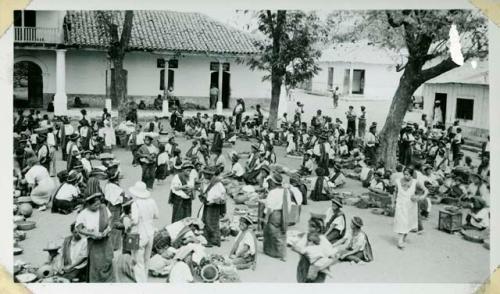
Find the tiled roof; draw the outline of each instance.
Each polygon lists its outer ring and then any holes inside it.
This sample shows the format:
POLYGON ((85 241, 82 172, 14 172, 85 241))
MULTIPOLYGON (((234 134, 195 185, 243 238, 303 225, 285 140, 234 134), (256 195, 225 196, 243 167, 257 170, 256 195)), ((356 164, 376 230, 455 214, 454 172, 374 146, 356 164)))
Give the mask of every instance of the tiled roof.
POLYGON ((489 85, 489 73, 488 60, 484 61, 477 61, 476 60, 477 64, 476 68, 472 68, 472 64, 468 62, 461 66, 442 74, 435 78, 428 81, 427 83, 438 84, 452 83, 463 84, 468 84, 489 85))
MULTIPOLYGON (((225 25, 200 13, 164 11, 134 11, 132 34, 129 46, 130 50, 147 50, 198 53, 254 54, 259 52, 254 45, 254 40, 251 35, 225 25)), ((66 45, 71 46, 76 46, 96 48, 105 48, 109 42, 106 37, 100 31, 96 11, 68 11, 65 18, 66 45)), ((119 20, 123 24, 124 12, 114 12, 119 20)))

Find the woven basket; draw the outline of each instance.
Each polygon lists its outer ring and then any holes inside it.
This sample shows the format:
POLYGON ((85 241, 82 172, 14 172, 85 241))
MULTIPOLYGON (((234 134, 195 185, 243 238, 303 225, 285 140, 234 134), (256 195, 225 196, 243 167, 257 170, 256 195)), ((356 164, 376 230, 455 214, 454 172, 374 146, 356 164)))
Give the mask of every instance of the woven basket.
POLYGON ((33 221, 18 221, 20 222, 16 222, 18 231, 19 230, 25 231, 27 230, 31 230, 35 228, 36 227, 36 223, 33 221))
POLYGON ((476 243, 482 243, 484 242, 484 238, 480 235, 476 232, 478 231, 473 230, 471 231, 470 230, 462 232, 463 238, 468 241, 476 243))

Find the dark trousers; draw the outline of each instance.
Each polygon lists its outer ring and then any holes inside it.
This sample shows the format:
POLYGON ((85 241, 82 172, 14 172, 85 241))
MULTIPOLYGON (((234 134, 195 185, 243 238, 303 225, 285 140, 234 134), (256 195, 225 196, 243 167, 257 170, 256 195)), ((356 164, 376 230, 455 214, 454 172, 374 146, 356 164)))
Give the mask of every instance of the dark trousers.
POLYGON ((146 184, 147 188, 153 189, 153 186, 155 178, 155 168, 156 168, 154 164, 143 164, 142 167, 142 176, 141 180, 146 184))
POLYGON ((210 95, 210 109, 215 109, 216 107, 217 99, 218 99, 217 95, 210 95))

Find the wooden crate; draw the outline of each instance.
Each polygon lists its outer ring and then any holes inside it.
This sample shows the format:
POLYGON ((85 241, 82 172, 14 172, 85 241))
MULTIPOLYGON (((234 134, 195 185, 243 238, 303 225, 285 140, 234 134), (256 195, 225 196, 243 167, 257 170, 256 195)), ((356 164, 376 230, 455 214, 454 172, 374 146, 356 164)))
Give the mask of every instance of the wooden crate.
POLYGON ((453 213, 445 210, 440 210, 439 213, 438 229, 445 232, 452 233, 456 231, 459 231, 462 227, 462 213, 460 212, 453 213))

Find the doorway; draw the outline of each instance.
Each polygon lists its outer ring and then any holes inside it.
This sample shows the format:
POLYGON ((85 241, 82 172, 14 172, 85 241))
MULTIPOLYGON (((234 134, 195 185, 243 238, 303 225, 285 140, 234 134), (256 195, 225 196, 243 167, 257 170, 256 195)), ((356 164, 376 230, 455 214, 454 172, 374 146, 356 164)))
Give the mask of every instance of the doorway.
MULTIPOLYGON (((223 71, 222 82, 222 100, 223 108, 225 109, 229 108, 230 92, 230 73, 226 71, 223 71)), ((219 72, 217 71, 215 72, 211 72, 210 87, 211 88, 214 84, 217 88, 218 86, 218 78, 219 72)))
POLYGON ((24 108, 28 107, 33 108, 39 108, 43 107, 43 80, 41 68, 36 63, 29 61, 21 61, 14 64, 14 80, 13 85, 14 89, 14 107, 19 108, 24 108))
POLYGON ((447 99, 447 94, 445 93, 435 93, 435 97, 433 109, 433 117, 434 124, 438 122, 443 123, 441 124, 445 125, 446 119, 447 99), (439 114, 439 111, 441 111, 441 114, 439 114))

